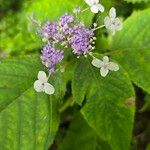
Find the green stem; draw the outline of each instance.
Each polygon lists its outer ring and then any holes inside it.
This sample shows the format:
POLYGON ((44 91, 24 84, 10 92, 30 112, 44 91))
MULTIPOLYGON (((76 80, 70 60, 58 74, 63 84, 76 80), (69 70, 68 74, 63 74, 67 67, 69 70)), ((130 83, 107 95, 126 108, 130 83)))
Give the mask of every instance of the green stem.
POLYGON ((83 10, 80 12, 82 13, 88 10, 90 8, 87 8, 83 10))
POLYGON ((100 26, 94 29, 94 31, 100 29, 104 27, 106 25, 101 25, 103 26, 100 26))
POLYGON ((59 110, 60 113, 64 112, 68 107, 73 106, 74 102, 72 97, 70 97, 59 110))

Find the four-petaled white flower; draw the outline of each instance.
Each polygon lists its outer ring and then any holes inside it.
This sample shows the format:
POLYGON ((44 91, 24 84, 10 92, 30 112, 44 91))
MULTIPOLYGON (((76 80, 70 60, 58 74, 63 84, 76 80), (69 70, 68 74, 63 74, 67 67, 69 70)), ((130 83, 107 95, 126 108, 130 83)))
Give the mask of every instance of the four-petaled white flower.
POLYGON ((106 56, 104 56, 103 59, 103 61, 100 60, 96 58, 93 59, 92 64, 94 66, 98 68, 100 68, 100 72, 101 76, 105 77, 108 73, 110 71, 108 70, 114 71, 118 71, 119 70, 119 66, 117 64, 113 62, 109 62, 109 58, 106 56))
POLYGON ((54 93, 55 91, 54 87, 50 84, 48 82, 48 78, 45 72, 43 71, 39 71, 38 76, 38 80, 34 82, 34 89, 38 92, 45 92, 45 93, 50 95, 54 93))
POLYGON ((104 24, 107 29, 111 30, 113 35, 117 32, 115 31, 117 31, 121 30, 123 26, 122 23, 119 18, 116 17, 116 9, 113 7, 112 7, 109 12, 109 16, 105 17, 104 22, 104 24))
POLYGON ((99 3, 99 0, 85 0, 86 3, 90 6, 91 12, 96 13, 98 13, 100 10, 100 12, 104 12, 104 6, 99 3))

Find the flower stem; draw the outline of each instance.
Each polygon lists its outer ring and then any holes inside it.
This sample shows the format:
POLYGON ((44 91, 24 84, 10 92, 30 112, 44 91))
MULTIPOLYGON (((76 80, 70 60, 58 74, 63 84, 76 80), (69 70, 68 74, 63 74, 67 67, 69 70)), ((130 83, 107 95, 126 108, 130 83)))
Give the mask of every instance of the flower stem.
POLYGON ((90 52, 89 55, 90 56, 93 58, 96 58, 94 57, 92 52, 90 52))
POLYGON ((106 25, 102 25, 98 27, 93 30, 97 30, 102 28, 106 25))
POLYGON ((87 8, 83 10, 80 12, 82 13, 88 10, 90 8, 87 8))
POLYGON ((64 112, 68 107, 72 107, 74 103, 73 99, 74 98, 70 97, 59 110, 60 113, 64 112))

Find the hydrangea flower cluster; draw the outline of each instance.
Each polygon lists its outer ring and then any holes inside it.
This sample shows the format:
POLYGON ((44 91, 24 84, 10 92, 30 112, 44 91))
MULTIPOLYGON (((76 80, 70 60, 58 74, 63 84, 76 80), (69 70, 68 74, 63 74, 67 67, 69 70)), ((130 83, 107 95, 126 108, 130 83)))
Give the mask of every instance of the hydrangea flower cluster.
POLYGON ((73 53, 78 55, 82 55, 82 54, 86 55, 87 54, 91 51, 92 47, 92 43, 94 40, 93 38, 94 34, 94 30, 90 29, 86 29, 83 25, 79 24, 80 25, 75 26, 73 30, 73 33, 69 41, 69 45, 70 43, 72 50, 73 48, 73 53))
POLYGON ((59 50, 55 50, 50 44, 48 44, 43 48, 41 58, 42 62, 48 69, 50 73, 54 72, 55 70, 56 64, 62 61, 63 57, 64 57, 63 55, 63 51, 59 50))
MULTIPOLYGON (((78 15, 83 12, 89 9, 89 8, 84 9, 86 10, 82 10, 80 9, 82 8, 78 7, 73 10, 73 15, 66 13, 59 18, 58 20, 52 21, 47 21, 44 25, 38 24, 40 28, 38 31, 39 35, 42 37, 42 41, 45 42, 45 46, 42 48, 41 53, 41 58, 42 64, 46 66, 48 69, 48 74, 49 72, 48 78, 41 70, 38 75, 38 80, 35 82, 34 87, 37 92, 41 92, 42 91, 48 94, 53 94, 54 92, 54 88, 52 85, 48 85, 47 81, 51 74, 57 71, 62 69, 61 68, 57 69, 57 64, 61 63, 64 57, 65 51, 66 48, 70 47, 72 51, 72 53, 76 55, 78 58, 82 55, 86 57, 88 55, 93 57, 92 65, 98 68, 100 68, 100 74, 103 78, 104 77, 108 74, 109 70, 114 71, 115 71, 119 70, 119 66, 115 63, 111 62, 109 62, 109 59, 106 55, 102 60, 98 60, 100 59, 94 57, 92 53, 92 50, 94 50, 95 46, 94 46, 96 38, 94 35, 95 30, 105 27, 112 32, 113 36, 117 30, 118 31, 122 29, 122 24, 118 17, 117 19, 116 16, 116 11, 113 7, 110 9, 109 16, 105 17, 103 26, 97 27, 97 23, 96 22, 93 24, 94 28, 86 28, 83 22, 78 20, 78 15), (46 79, 43 83, 43 78, 47 78, 46 79), (59 50, 58 51, 57 46, 59 46, 59 50)), ((104 12, 104 10, 105 10, 103 5, 99 3, 99 0, 85 0, 85 3, 89 6, 92 13, 104 12)), ((34 20, 34 22, 38 22, 36 21, 34 20)))
POLYGON ((46 24, 41 27, 38 33, 42 36, 43 41, 46 42, 46 46, 42 49, 42 53, 41 58, 43 64, 47 67, 50 72, 55 71, 55 67, 57 63, 60 63, 63 59, 63 53, 65 53, 61 50, 55 50, 55 44, 59 43, 60 45, 61 43, 62 48, 71 47, 73 53, 79 56, 88 54, 92 49, 92 45, 93 41, 94 31, 93 29, 89 29, 84 26, 84 24, 79 23, 81 22, 76 22, 75 17, 67 13, 63 15, 62 15, 58 21, 50 22, 51 21, 46 22, 46 24))

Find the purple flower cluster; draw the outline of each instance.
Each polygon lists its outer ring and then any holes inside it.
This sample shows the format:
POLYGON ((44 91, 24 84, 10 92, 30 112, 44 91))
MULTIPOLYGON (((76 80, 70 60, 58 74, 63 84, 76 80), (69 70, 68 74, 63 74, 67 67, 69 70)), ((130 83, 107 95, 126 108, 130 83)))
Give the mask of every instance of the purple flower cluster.
POLYGON ((70 22, 71 24, 74 20, 74 17, 66 13, 67 14, 65 14, 62 16, 60 18, 58 22, 52 22, 48 21, 39 31, 40 35, 41 35, 44 41, 46 41, 50 40, 60 42, 58 41, 63 41, 65 38, 65 36, 71 34, 73 31, 72 27, 70 27, 70 22))
POLYGON ((60 24, 63 26, 68 25, 73 22, 74 22, 74 17, 72 16, 67 13, 63 15, 60 17, 60 24))
POLYGON ((57 50, 55 50, 55 44, 58 43, 65 48, 67 47, 71 47, 73 51, 73 53, 79 56, 88 54, 92 49, 93 40, 94 30, 92 29, 88 29, 78 21, 75 21, 75 18, 67 13, 63 15, 62 15, 58 21, 50 22, 49 20, 39 31, 39 32, 45 42, 49 43, 43 48, 41 58, 44 65, 49 68, 50 71, 55 71, 55 68, 56 64, 61 62, 63 58, 63 51, 57 50))
POLYGON ((39 32, 41 35, 44 40, 45 38, 45 42, 46 41, 50 39, 55 40, 53 34, 54 36, 57 32, 57 23, 56 22, 52 22, 48 21, 39 31, 39 32))
POLYGON ((73 28, 71 24, 72 23, 74 22, 74 17, 70 15, 67 13, 61 16, 59 21, 60 27, 60 32, 65 36, 67 36, 68 34, 68 36, 72 34, 73 30, 73 28))
POLYGON ((94 34, 94 31, 90 29, 86 29, 83 25, 80 24, 74 27, 74 31, 72 37, 71 37, 69 42, 71 46, 72 50, 73 48, 73 53, 79 55, 84 54, 84 55, 88 53, 89 53, 92 48, 92 38, 94 34))
POLYGON ((63 51, 57 50, 56 50, 50 45, 48 44, 43 48, 41 58, 42 62, 49 70, 51 72, 55 71, 55 68, 57 63, 61 62, 64 56, 63 55, 63 51))

